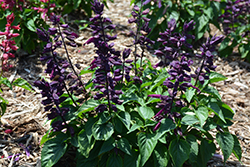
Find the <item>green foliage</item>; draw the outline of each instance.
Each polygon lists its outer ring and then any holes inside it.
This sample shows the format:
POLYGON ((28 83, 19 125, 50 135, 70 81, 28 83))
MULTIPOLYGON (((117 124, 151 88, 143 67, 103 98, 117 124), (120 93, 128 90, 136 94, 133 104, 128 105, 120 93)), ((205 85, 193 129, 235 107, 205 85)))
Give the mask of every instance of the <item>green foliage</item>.
MULTIPOLYGON (((156 40, 158 37, 159 32, 163 32, 166 30, 168 22, 172 19, 176 19, 178 29, 181 33, 184 23, 194 20, 196 24, 193 34, 195 35, 195 40, 198 40, 202 38, 205 32, 210 31, 209 24, 214 24, 219 30, 220 28, 217 19, 221 13, 221 11, 225 5, 225 2, 221 1, 221 2, 205 0, 205 1, 198 0, 194 1, 188 0, 173 1, 161 0, 161 7, 157 2, 151 3, 154 1, 143 6, 144 9, 150 8, 152 12, 146 16, 151 19, 149 26, 152 30, 149 36, 151 39, 156 40)), ((131 4, 134 3, 141 7, 140 0, 131 0, 131 4)))

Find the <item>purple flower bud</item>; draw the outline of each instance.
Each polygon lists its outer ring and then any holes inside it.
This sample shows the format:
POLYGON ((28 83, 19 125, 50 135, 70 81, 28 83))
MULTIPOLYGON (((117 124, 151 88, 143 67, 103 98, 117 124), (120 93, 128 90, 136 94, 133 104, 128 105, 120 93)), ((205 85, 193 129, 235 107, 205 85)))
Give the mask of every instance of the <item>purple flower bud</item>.
POLYGON ((147 15, 149 12, 150 11, 148 7, 147 9, 142 12, 142 15, 147 15))
POLYGON ((61 27, 64 28, 68 28, 69 27, 68 24, 62 24, 61 27))
POLYGON ((150 94, 152 95, 148 95, 148 97, 156 98, 160 98, 161 96, 162 95, 154 94, 150 94))
POLYGON ((136 4, 133 9, 136 11, 139 11, 140 9, 136 4))

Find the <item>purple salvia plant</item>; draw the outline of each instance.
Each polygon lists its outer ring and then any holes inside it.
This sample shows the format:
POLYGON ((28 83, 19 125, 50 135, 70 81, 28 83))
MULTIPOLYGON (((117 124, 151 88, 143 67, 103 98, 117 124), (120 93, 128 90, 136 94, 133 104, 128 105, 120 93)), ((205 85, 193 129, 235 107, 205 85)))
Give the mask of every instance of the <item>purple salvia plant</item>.
MULTIPOLYGON (((210 70, 214 70, 216 68, 213 64, 213 53, 215 50, 215 46, 221 42, 223 38, 223 36, 208 38, 207 43, 201 46, 202 55, 195 55, 203 60, 200 67, 194 72, 197 74, 190 74, 191 72, 190 66, 193 64, 193 60, 189 59, 192 55, 192 45, 187 42, 187 39, 193 39, 195 38, 187 33, 194 29, 194 22, 185 23, 183 29, 183 34, 174 32, 176 25, 175 20, 171 20, 168 24, 168 28, 165 32, 160 34, 162 36, 158 41, 162 42, 162 47, 158 50, 155 51, 155 53, 158 57, 162 57, 162 60, 155 67, 161 66, 165 67, 169 67, 168 73, 171 76, 167 78, 163 83, 168 89, 169 96, 166 96, 153 94, 148 96, 155 98, 160 98, 161 102, 156 105, 160 110, 154 117, 158 124, 155 126, 154 131, 160 128, 161 120, 166 117, 170 119, 174 122, 176 122, 176 119, 181 119, 180 113, 172 112, 173 107, 185 107, 185 102, 180 99, 176 98, 178 91, 182 93, 186 91, 187 88, 191 87, 195 89, 199 90, 196 86, 198 79, 202 85, 205 79, 209 79, 207 73, 210 73, 210 70), (191 80, 192 77, 196 78, 196 81, 194 85, 192 85, 191 80), (206 72, 201 71, 205 69, 206 72)), ((182 135, 181 127, 177 127, 174 132, 177 134, 182 135)))
MULTIPOLYGON (((123 92, 120 90, 115 90, 115 87, 118 82, 122 81, 123 77, 122 73, 122 69, 118 68, 115 69, 114 67, 118 67, 124 64, 120 58, 121 53, 113 48, 114 43, 108 43, 116 38, 116 36, 107 35, 106 30, 111 30, 115 29, 115 25, 112 25, 111 19, 102 17, 103 12, 104 4, 101 4, 98 0, 94 0, 92 8, 96 15, 89 20, 93 23, 89 26, 93 29, 93 37, 88 40, 85 44, 93 43, 97 49, 96 52, 97 56, 95 58, 92 62, 90 68, 91 69, 97 68, 95 71, 95 79, 92 81, 97 85, 93 88, 100 91, 94 97, 95 100, 98 100, 102 98, 106 98, 108 102, 108 107, 104 104, 100 104, 96 109, 97 112, 102 112, 107 110, 112 111, 117 111, 116 104, 120 105, 123 101, 119 100, 119 96, 123 92)), ((123 58, 124 60, 130 55, 130 50, 125 50, 123 53, 123 58)), ((125 70, 127 75, 126 69, 125 70)))
POLYGON ((248 0, 237 0, 234 2, 230 0, 228 2, 227 0, 225 11, 219 18, 223 18, 223 25, 224 31, 226 35, 230 34, 230 33, 235 31, 237 27, 234 26, 235 23, 241 23, 244 25, 250 24, 249 23, 249 19, 248 21, 247 17, 250 13, 250 1, 248 0))
MULTIPOLYGON (((47 31, 43 29, 37 29, 37 33, 39 38, 43 41, 47 43, 44 47, 43 53, 50 53, 50 55, 48 56, 41 57, 41 60, 47 60, 47 67, 44 73, 48 73, 52 82, 48 82, 43 79, 34 83, 41 91, 42 96, 47 98, 42 101, 43 106, 45 104, 45 111, 49 111, 48 118, 50 120, 55 119, 53 118, 59 117, 60 119, 52 123, 52 128, 53 126, 54 131, 60 131, 64 128, 67 128, 71 135, 74 135, 74 131, 73 128, 68 126, 66 121, 64 117, 69 110, 69 108, 64 108, 60 107, 60 104, 65 101, 68 97, 62 97, 65 91, 66 91, 69 96, 76 107, 78 106, 72 95, 73 90, 77 88, 73 86, 68 89, 65 81, 72 78, 73 74, 66 74, 66 70, 71 64, 59 57, 55 50, 62 45, 63 41, 59 40, 60 35, 63 39, 62 33, 61 35, 56 28, 49 28, 49 30, 47 31), (51 42, 50 40, 50 36, 55 36, 51 42)), ((51 18, 51 20, 54 25, 59 24, 60 18, 59 16, 53 15, 51 18)), ((67 31, 66 34, 68 38, 74 38, 71 36, 76 36, 76 35, 67 31)), ((62 27, 66 27, 65 25, 61 25, 62 27)), ((73 45, 73 41, 69 45, 73 45)))
MULTIPOLYGON (((146 48, 150 48, 150 45, 154 44, 154 41, 150 40, 147 36, 151 31, 151 30, 149 27, 149 23, 150 19, 146 17, 143 16, 146 15, 149 13, 149 9, 142 10, 143 4, 143 0, 141 0, 141 8, 139 8, 136 4, 133 8, 133 12, 132 10, 131 15, 134 16, 127 21, 130 23, 135 23, 136 25, 136 32, 131 32, 134 36, 134 58, 134 63, 135 65, 137 61, 137 57, 140 57, 141 59, 140 65, 142 66, 142 60, 144 56, 144 53, 146 48), (139 44, 142 49, 142 51, 141 55, 138 55, 137 52, 137 44, 139 44)), ((138 68, 134 67, 136 77, 134 79, 135 81, 138 80, 137 73, 137 69, 138 68)))

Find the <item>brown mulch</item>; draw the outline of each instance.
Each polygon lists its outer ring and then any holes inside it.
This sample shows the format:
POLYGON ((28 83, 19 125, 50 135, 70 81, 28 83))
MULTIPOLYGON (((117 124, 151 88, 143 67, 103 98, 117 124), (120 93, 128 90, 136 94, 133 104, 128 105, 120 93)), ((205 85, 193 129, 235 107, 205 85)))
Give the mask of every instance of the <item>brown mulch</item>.
MULTIPOLYGON (((30 167, 39 167, 41 154, 40 143, 42 137, 49 128, 49 124, 41 102, 41 98, 40 91, 34 87, 34 92, 29 92, 20 88, 14 88, 12 91, 7 88, 3 88, 3 92, 2 96, 9 101, 7 111, 1 119, 1 123, 6 125, 0 128, 0 166, 7 167, 17 166, 30 167), (25 153, 25 146, 30 148, 31 153, 29 157, 25 153), (12 129, 13 133, 7 134, 4 132, 7 129, 12 129), (14 160, 19 157, 18 161, 14 160)), ((235 156, 231 155, 225 166, 250 166, 250 78, 250 64, 238 58, 238 55, 227 59, 216 58, 215 63, 217 67, 216 71, 226 76, 229 79, 214 84, 221 94, 223 101, 231 107, 235 112, 234 123, 230 128, 230 132, 238 137, 242 148, 242 163, 241 165, 235 156)), ((106 9, 104 16, 110 18, 117 27, 116 33, 118 34, 118 38, 115 42, 115 48, 119 50, 124 50, 134 40, 127 35, 133 27, 127 23, 132 7, 129 8, 130 0, 116 0, 114 4, 108 2, 109 10, 106 9)), ((31 84, 42 76, 49 78, 43 72, 45 68, 45 64, 39 61, 39 54, 27 55, 22 51, 18 53, 17 58, 12 60, 16 67, 12 71, 3 74, 11 80, 15 78, 21 77, 25 79, 31 84)), ((69 48, 70 56, 74 64, 79 64, 82 69, 89 66, 95 55, 93 45, 89 45, 83 46, 83 44, 91 35, 91 30, 87 28, 80 33, 80 37, 76 40, 78 48, 69 48)), ((223 166, 221 158, 214 157, 209 161, 208 166, 223 166)), ((152 57, 148 51, 145 56, 154 64, 158 61, 156 57, 152 57)), ((58 51, 62 57, 66 57, 64 49, 59 49, 58 51)), ((86 83, 90 76, 86 75, 82 79, 86 83)), ((223 155, 217 144, 217 146, 217 154, 223 155)), ((67 20, 71 20, 70 16, 65 16, 67 20)), ((71 29, 74 30, 74 25, 71 29)))

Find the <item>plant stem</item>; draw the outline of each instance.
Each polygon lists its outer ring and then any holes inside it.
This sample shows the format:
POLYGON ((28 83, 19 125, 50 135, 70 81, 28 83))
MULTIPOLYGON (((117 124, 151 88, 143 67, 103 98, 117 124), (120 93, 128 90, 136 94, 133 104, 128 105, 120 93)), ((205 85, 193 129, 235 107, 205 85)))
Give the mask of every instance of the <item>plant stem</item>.
POLYGON ((83 83, 82 82, 78 74, 77 74, 75 69, 69 57, 69 54, 65 43, 64 38, 61 31, 60 26, 58 23, 57 27, 58 25, 59 33, 60 34, 64 47, 66 52, 67 58, 74 73, 77 77, 80 83, 80 86, 82 86, 84 94, 85 94, 85 99, 86 101, 88 97, 89 97, 83 83))
MULTIPOLYGON (((77 103, 75 101, 72 96, 72 95, 69 91, 64 80, 63 79, 63 83, 64 87, 67 92, 67 93, 71 99, 73 103, 74 103, 76 107, 78 107, 77 103)), ((56 63, 56 67, 61 77, 62 75, 63 77, 63 75, 60 70, 59 65, 54 55, 53 54, 52 52, 54 62, 56 63)))

